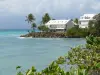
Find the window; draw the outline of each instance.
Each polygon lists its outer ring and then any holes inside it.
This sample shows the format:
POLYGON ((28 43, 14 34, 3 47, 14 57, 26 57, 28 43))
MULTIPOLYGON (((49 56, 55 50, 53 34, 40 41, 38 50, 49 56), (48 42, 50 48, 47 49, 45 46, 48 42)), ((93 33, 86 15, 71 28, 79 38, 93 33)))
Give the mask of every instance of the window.
POLYGON ((78 23, 81 24, 81 22, 78 23))
POLYGON ((50 25, 50 28, 57 28, 57 26, 55 25, 50 25))

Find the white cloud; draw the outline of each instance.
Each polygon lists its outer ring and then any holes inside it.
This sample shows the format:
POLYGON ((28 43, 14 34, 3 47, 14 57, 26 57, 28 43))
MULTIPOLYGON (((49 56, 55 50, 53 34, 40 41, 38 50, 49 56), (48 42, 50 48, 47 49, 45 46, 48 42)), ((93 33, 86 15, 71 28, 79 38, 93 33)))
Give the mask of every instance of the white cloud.
POLYGON ((60 18, 59 19, 63 18, 61 19, 67 18, 65 19, 78 17, 84 13, 96 13, 100 12, 100 0, 0 0, 0 24, 1 24, 0 28, 21 28, 19 29, 24 28, 28 28, 28 26, 26 22, 25 21, 25 15, 27 15, 29 13, 33 13, 36 17, 37 21, 40 21, 41 18, 44 13, 47 12, 54 18, 56 19, 60 18))
POLYGON ((1 14, 5 14, 9 13, 7 14, 23 15, 30 13, 35 13, 33 14, 39 15, 44 14, 42 13, 47 12, 51 13, 51 15, 59 15, 59 16, 67 14, 70 15, 68 14, 72 14, 76 15, 74 14, 89 13, 97 13, 97 11, 100 11, 100 1, 96 0, 0 0, 0 12, 1 14))

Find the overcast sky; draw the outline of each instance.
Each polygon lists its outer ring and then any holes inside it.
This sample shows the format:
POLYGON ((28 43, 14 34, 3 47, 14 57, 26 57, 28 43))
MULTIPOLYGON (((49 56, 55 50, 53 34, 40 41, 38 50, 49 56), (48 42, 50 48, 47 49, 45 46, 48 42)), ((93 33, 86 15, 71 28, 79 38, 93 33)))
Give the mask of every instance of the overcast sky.
POLYGON ((79 17, 81 15, 85 13, 99 13, 100 11, 100 0, 0 0, 0 29, 22 29, 26 28, 25 29, 29 28, 29 26, 25 20, 25 16, 30 13, 34 13, 33 14, 36 18, 37 19, 37 23, 39 23, 43 14, 47 12, 53 17, 51 18, 58 19, 66 19, 79 17))

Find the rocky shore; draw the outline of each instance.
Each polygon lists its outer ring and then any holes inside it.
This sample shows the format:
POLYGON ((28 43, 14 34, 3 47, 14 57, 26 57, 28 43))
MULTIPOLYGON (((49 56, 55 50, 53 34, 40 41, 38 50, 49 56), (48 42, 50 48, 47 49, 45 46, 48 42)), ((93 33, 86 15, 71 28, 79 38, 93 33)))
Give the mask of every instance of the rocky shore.
POLYGON ((59 32, 32 32, 34 33, 30 33, 23 35, 19 36, 22 37, 27 37, 40 38, 66 38, 66 36, 67 38, 66 33, 62 32, 57 33, 59 32))

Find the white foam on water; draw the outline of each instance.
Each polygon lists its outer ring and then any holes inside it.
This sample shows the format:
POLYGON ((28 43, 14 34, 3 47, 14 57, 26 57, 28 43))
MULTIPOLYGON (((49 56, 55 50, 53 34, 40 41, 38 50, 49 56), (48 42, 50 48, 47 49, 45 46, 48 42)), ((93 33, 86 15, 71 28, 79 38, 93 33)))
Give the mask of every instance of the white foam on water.
POLYGON ((16 37, 19 39, 25 39, 25 37, 16 37))
POLYGON ((19 39, 32 39, 32 37, 16 37, 19 39))

